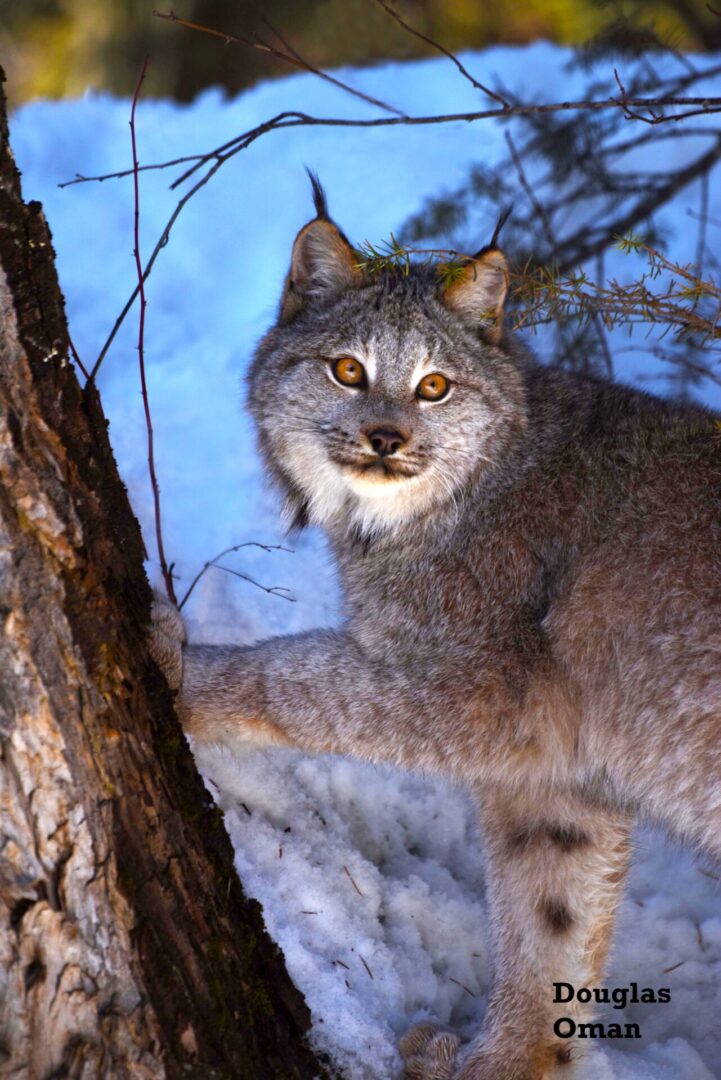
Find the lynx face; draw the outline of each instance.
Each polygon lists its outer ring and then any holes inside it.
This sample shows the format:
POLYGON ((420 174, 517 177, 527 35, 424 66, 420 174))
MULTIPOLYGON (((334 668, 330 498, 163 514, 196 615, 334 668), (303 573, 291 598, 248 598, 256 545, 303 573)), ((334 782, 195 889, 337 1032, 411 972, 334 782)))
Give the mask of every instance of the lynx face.
POLYGON ((250 375, 250 406, 259 427, 261 448, 273 474, 284 489, 292 516, 319 524, 351 525, 366 533, 394 529, 442 505, 461 501, 464 490, 478 473, 498 461, 524 414, 520 382, 515 368, 494 345, 495 319, 505 293, 505 264, 499 252, 489 252, 469 268, 465 281, 443 292, 433 271, 418 270, 408 276, 392 273, 368 279, 355 268, 355 255, 335 225, 321 216, 306 226, 297 237, 278 326, 261 342, 250 375))

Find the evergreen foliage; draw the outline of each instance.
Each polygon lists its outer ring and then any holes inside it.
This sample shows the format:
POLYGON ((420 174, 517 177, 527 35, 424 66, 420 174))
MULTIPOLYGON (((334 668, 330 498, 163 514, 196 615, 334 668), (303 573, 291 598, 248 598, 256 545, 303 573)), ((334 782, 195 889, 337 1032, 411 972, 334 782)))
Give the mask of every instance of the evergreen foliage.
MULTIPOLYGON (((721 136, 711 119, 698 114, 679 121, 672 108, 637 114, 631 108, 621 111, 536 113, 507 122, 508 155, 495 166, 476 165, 463 185, 433 198, 401 230, 394 258, 407 260, 413 251, 442 250, 443 260, 477 249, 489 224, 509 200, 514 208, 504 231, 502 247, 513 260, 510 300, 515 327, 537 327, 548 322, 554 362, 580 370, 614 375, 608 332, 623 324, 630 335, 642 324, 645 328, 644 349, 669 363, 675 389, 683 396, 704 377, 719 381, 712 369, 721 357, 719 261, 707 237, 709 177, 721 158, 721 136), (697 237, 697 256, 692 265, 680 265, 673 257, 674 234, 664 211, 678 194, 692 184, 699 193, 698 211, 693 214, 697 237), (629 255, 628 274, 622 282, 606 277, 606 255, 616 246, 629 255), (671 170, 667 149, 676 142, 671 170)), ((636 96, 657 97, 693 93, 704 71, 645 27, 618 20, 578 51, 571 65, 590 71, 584 97, 595 100, 605 92, 597 73, 623 67, 624 83, 616 73, 620 101, 636 96)), ((514 106, 514 95, 504 87, 503 96, 514 106)))

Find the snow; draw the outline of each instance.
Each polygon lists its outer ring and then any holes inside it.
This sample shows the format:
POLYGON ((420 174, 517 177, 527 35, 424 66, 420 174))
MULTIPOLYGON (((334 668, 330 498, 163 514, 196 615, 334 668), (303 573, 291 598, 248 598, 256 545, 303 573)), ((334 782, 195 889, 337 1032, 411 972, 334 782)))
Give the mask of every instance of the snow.
MULTIPOLYGON (((371 768, 339 758, 311 759, 286 751, 251 753, 241 759, 215 748, 197 754, 209 787, 224 810, 244 886, 263 903, 266 921, 313 1013, 313 1042, 349 1080, 383 1080, 397 1073, 396 1038, 412 1021, 432 1016, 470 1033, 483 1015, 488 975, 482 856, 471 805, 464 793, 436 780, 371 768)), ((184 210, 149 280, 146 352, 162 492, 166 546, 186 587, 200 564, 223 548, 245 542, 286 543, 241 402, 240 380, 255 342, 273 316, 294 233, 312 214, 304 164, 320 172, 335 217, 354 240, 385 238, 421 207, 426 197, 461 184, 471 164, 496 161, 506 147, 500 125, 363 129, 299 128, 267 135, 224 167, 184 210)), ((641 830, 632 879, 623 905, 609 985, 670 986, 672 1003, 611 1010, 614 1021, 640 1023, 644 1039, 595 1049, 582 1074, 589 1080, 701 1080, 721 1074, 721 902, 715 873, 651 832, 641 830)), ((27 197, 43 200, 53 233, 73 337, 82 359, 91 364, 133 285, 131 184, 126 180, 57 189, 60 180, 128 167, 130 103, 92 94, 81 100, 27 105, 12 117, 11 134, 27 197)), ((248 547, 225 560, 268 586, 290 586, 292 604, 217 571, 206 573, 186 609, 192 639, 240 643, 338 621, 339 592, 323 538, 309 531, 287 552, 248 547)), ((142 101, 137 120, 141 160, 149 164, 211 147, 288 107, 320 115, 371 116, 374 111, 309 75, 262 84, 229 103, 213 90, 189 106, 142 101)), ((122 329, 102 368, 100 383, 117 459, 151 551, 155 550, 133 317, 122 329)), ((415 114, 478 108, 478 96, 446 60, 440 59, 340 73, 354 85, 415 114)), ((524 49, 498 48, 463 58, 477 77, 546 95, 568 55, 544 43, 524 49)), ((142 176, 141 249, 147 258, 176 200, 166 172, 142 176)), ((666 388, 659 366, 638 358, 621 372, 628 380, 652 374, 651 387, 666 388)), ((692 260, 696 231, 686 228, 673 238, 678 258, 692 260)), ((687 189, 675 201, 676 220, 697 205, 698 191, 687 189)), ((580 87, 582 75, 563 74, 564 97, 580 87)), ((480 206, 478 230, 491 232, 494 213, 480 206)), ((718 220, 721 210, 713 185, 710 214, 718 220)), ((683 143, 668 142, 665 154, 684 154, 683 143)))
POLYGON ((487 989, 484 959, 486 918, 480 897, 483 888, 480 859, 469 859, 469 851, 478 852, 478 839, 470 805, 461 793, 415 776, 374 769, 337 757, 320 763, 290 751, 254 754, 243 761, 241 780, 237 763, 228 752, 204 749, 200 759, 211 790, 217 797, 237 851, 237 865, 242 880, 264 901, 268 931, 284 948, 293 979, 302 987, 318 1024, 317 1039, 348 1077, 391 1077, 398 1067, 394 1042, 410 1018, 424 1019, 430 1015, 459 1024, 479 1017, 479 992, 487 989))

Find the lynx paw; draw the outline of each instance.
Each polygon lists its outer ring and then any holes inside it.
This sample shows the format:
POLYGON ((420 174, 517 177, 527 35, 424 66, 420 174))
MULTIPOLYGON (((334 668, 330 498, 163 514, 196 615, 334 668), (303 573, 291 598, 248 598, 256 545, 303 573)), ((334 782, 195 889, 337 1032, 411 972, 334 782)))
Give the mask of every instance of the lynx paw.
POLYGON ((456 1056, 460 1041, 459 1037, 452 1032, 432 1022, 424 1022, 409 1030, 400 1042, 399 1049, 404 1063, 403 1076, 404 1080, 451 1080, 455 1072, 456 1056))
MULTIPOLYGON (((409 1030, 399 1043, 399 1050, 403 1060, 403 1080, 545 1080, 558 1074, 550 1066, 544 1067, 539 1061, 537 1065, 530 1065, 527 1057, 477 1043, 469 1045, 459 1054, 460 1038, 453 1032, 432 1022, 424 1022, 409 1030)), ((560 1058, 554 1056, 554 1063, 560 1063, 560 1058)))
POLYGON ((171 689, 177 690, 181 687, 183 669, 182 650, 187 641, 186 631, 179 610, 162 594, 155 589, 151 612, 151 622, 149 632, 148 645, 151 656, 163 672, 171 689))

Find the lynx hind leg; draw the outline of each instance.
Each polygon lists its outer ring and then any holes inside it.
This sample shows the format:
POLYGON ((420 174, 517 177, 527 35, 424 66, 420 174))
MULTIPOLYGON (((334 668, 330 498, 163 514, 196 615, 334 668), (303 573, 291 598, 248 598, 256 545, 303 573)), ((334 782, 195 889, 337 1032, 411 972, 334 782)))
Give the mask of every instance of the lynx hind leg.
POLYGON ((602 978, 616 910, 630 858, 629 821, 619 813, 592 808, 571 797, 524 798, 484 792, 481 801, 486 843, 488 897, 493 930, 494 982, 482 1031, 463 1052, 454 1080, 537 1080, 578 1075, 572 1067, 581 1058, 584 1041, 554 1031, 556 1021, 566 1016, 576 1024, 594 1019, 591 1005, 554 1002, 554 982, 565 982, 576 988, 598 984, 602 978))
POLYGON ((577 988, 601 982, 617 907, 630 858, 629 821, 619 813, 589 807, 574 798, 556 796, 525 801, 504 793, 483 791, 481 802, 486 842, 488 897, 494 936, 493 946, 495 979, 482 1032, 459 1052, 458 1037, 428 1022, 413 1029, 401 1041, 405 1080, 546 1080, 576 1076, 583 1043, 573 1038, 563 1038, 553 1032, 556 1020, 569 1016, 576 1024, 593 1019, 590 1005, 554 1002, 553 982, 566 982, 577 988))
POLYGON ((403 1080, 451 1080, 455 1072, 456 1056, 460 1041, 459 1037, 447 1029, 428 1020, 412 1028, 404 1035, 399 1044, 399 1049, 403 1062, 403 1080))

